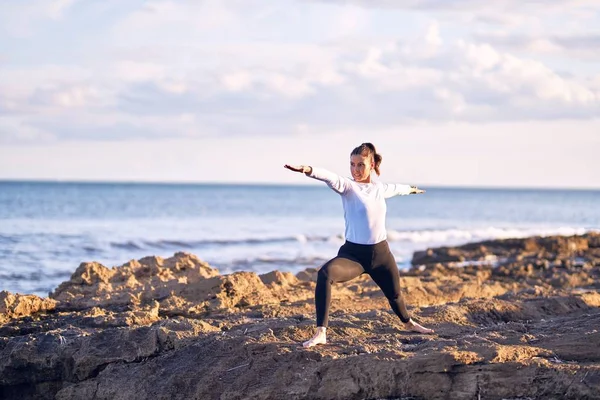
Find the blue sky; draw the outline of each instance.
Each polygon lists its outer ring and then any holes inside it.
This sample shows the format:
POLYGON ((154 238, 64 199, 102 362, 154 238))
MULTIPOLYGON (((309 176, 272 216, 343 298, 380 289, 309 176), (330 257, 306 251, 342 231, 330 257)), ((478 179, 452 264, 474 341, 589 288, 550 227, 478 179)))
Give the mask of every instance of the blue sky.
POLYGON ((282 168, 283 163, 318 165, 347 175, 349 151, 364 141, 372 141, 383 155, 382 180, 431 185, 600 188, 600 2, 575 0, 485 2, 472 0, 236 1, 160 1, 4 0, 0 17, 0 178, 73 180, 310 183, 282 168))

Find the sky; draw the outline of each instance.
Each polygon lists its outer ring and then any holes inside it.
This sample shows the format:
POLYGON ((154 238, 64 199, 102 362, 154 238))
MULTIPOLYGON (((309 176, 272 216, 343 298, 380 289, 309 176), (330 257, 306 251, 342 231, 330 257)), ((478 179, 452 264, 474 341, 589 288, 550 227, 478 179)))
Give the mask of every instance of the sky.
POLYGON ((285 163, 319 166, 348 176, 350 150, 364 142, 372 142, 383 156, 381 180, 427 186, 600 188, 600 0, 489 1, 461 0, 219 0, 215 1, 49 0, 2 0, 0 18, 0 179, 103 181, 264 183, 307 184, 311 180, 282 168, 285 163))

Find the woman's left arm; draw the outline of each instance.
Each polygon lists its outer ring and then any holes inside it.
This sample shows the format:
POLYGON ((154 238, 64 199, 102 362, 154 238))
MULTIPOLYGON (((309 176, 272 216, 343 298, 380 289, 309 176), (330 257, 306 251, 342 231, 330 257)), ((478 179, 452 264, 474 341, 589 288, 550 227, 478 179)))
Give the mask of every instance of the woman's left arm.
POLYGON ((384 198, 389 198, 397 195, 401 195, 420 194, 425 193, 425 190, 420 189, 416 186, 409 185, 403 184, 394 184, 382 183, 383 192, 384 198))

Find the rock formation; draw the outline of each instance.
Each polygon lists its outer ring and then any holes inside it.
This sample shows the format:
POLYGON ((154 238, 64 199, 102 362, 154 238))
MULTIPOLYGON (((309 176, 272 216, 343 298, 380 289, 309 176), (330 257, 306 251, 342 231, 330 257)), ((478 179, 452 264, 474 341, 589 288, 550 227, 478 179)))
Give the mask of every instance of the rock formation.
POLYGON ((96 263, 84 263, 47 298, 0 292, 0 399, 137 399, 158 398, 181 399, 365 399, 394 398, 437 399, 514 399, 519 398, 600 399, 600 233, 569 237, 538 237, 480 242, 457 247, 428 249, 414 254, 412 269, 401 273, 402 288, 411 314, 421 323, 436 330, 432 336, 406 332, 376 285, 366 276, 334 287, 328 344, 305 350, 300 344, 314 333, 314 295, 316 268, 295 274, 277 271, 261 275, 245 271, 224 276, 192 254, 176 253, 172 258, 146 257, 111 269, 96 263))

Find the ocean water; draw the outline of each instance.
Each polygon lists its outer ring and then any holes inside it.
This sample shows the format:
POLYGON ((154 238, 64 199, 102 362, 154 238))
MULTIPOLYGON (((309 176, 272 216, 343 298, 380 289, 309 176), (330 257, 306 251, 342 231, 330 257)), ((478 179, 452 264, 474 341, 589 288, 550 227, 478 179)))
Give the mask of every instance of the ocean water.
MULTIPOLYGON (((81 262, 96 261, 110 267, 149 255, 168 257, 179 251, 192 252, 224 273, 242 270, 264 273, 273 270, 297 272, 308 267, 318 267, 335 255, 343 242, 344 220, 340 197, 325 185, 311 186, 168 184, 0 182, 0 290, 45 296, 61 282, 67 280, 81 262)), ((559 234, 572 235, 600 229, 600 191, 437 188, 428 188, 425 195, 400 196, 388 199, 387 229, 390 245, 400 269, 409 267, 412 253, 432 246, 455 245, 487 239, 559 234)))

